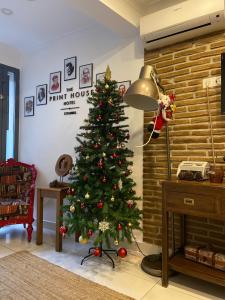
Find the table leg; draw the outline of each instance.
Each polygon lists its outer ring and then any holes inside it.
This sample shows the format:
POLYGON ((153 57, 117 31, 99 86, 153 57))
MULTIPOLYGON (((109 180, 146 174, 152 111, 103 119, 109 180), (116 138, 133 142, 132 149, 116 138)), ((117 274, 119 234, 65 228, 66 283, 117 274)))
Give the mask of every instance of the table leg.
POLYGON ((39 190, 37 190, 37 234, 36 243, 37 245, 41 245, 43 241, 43 197, 41 195, 41 191, 39 190))
POLYGON ((62 192, 58 192, 60 193, 57 193, 56 206, 56 236, 55 249, 57 252, 61 252, 62 250, 62 236, 59 231, 59 229, 62 224, 62 219, 61 221, 62 215, 62 211, 63 197, 64 197, 62 192))
POLYGON ((168 240, 168 213, 164 208, 162 227, 162 285, 163 287, 167 287, 168 285, 168 261, 169 257, 168 253, 169 249, 168 240))

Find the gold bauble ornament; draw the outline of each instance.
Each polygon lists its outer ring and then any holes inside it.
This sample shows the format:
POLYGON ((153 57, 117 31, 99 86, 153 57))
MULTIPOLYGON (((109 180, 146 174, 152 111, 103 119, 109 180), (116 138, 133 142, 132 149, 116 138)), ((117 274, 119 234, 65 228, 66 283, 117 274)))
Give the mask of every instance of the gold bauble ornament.
POLYGON ((84 158, 87 160, 91 157, 88 155, 84 158))
POLYGON ((107 65, 105 76, 106 81, 107 80, 110 80, 111 78, 111 71, 109 67, 109 65, 107 65))
POLYGON ((128 225, 130 228, 132 225, 132 223, 129 222, 128 225))
POLYGON ((115 240, 114 243, 115 246, 118 246, 119 243, 118 240, 115 240))
POLYGON ((72 205, 70 207, 70 212, 73 213, 75 212, 75 207, 76 206, 72 205))
POLYGON ((106 157, 106 153, 104 151, 102 154, 103 157, 106 157))
POLYGON ((105 89, 109 89, 109 85, 107 83, 105 86, 105 89))
POLYGON ((90 197, 89 193, 86 193, 85 195, 85 199, 89 199, 90 197))
POLYGON ((115 200, 115 199, 112 195, 111 200, 113 203, 115 200))
POLYGON ((87 238, 83 238, 81 235, 79 238, 79 243, 83 244, 87 244, 88 243, 88 239, 87 238))

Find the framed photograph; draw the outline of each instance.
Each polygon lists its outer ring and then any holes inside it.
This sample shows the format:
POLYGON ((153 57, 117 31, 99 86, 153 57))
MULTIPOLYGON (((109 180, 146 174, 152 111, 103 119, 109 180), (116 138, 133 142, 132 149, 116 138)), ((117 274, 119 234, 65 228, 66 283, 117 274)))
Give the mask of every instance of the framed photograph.
POLYGON ((49 90, 49 92, 50 94, 59 93, 61 92, 61 71, 57 71, 59 72, 50 73, 49 90))
POLYGON ((77 60, 77 57, 69 57, 71 58, 64 59, 64 81, 76 79, 77 60))
POLYGON ((98 80, 102 82, 104 81, 105 75, 106 72, 101 72, 103 73, 97 73, 96 76, 96 84, 98 80))
POLYGON ((118 91, 120 95, 121 96, 123 97, 127 90, 130 86, 131 84, 131 80, 126 80, 128 81, 119 82, 117 83, 118 91))
POLYGON ((24 100, 24 117, 33 116, 34 116, 34 96, 29 96, 31 97, 25 97, 24 100))
POLYGON ((36 104, 37 106, 42 105, 46 105, 47 103, 47 84, 42 84, 44 85, 38 85, 36 88, 36 104))
POLYGON ((79 87, 80 89, 90 87, 92 87, 93 83, 93 64, 91 63, 89 64, 83 65, 79 67, 79 87))

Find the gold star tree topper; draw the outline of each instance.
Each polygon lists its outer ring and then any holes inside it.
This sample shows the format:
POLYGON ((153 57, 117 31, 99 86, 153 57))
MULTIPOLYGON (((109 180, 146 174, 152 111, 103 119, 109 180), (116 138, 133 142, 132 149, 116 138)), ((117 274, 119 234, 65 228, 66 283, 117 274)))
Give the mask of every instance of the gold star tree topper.
POLYGON ((109 67, 109 64, 106 69, 106 73, 105 76, 106 80, 110 80, 111 78, 111 71, 109 67))

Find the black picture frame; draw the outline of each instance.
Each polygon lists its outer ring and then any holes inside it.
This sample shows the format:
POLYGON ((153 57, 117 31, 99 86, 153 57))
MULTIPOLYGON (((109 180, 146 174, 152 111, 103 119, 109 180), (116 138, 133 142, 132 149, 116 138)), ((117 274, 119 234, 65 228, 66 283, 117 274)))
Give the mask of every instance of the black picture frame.
POLYGON ((64 59, 64 81, 68 81, 71 80, 76 79, 77 75, 77 57, 75 56, 73 57, 72 57, 64 59))
POLYGON ((117 82, 117 85, 118 91, 121 97, 122 95, 122 98, 125 94, 127 90, 130 86, 131 84, 131 80, 127 80, 125 81, 117 82), (121 92, 120 90, 121 87, 121 92), (123 86, 123 90, 122 88, 123 86))
POLYGON ((47 84, 44 84, 36 86, 36 106, 45 105, 47 104, 47 84))
POLYGON ((51 94, 60 93, 61 91, 61 71, 57 71, 57 72, 50 73, 49 84, 49 93, 51 94), (55 83, 54 81, 55 79, 55 83))
POLYGON ((24 117, 27 117, 34 116, 34 96, 28 96, 30 97, 25 97, 24 100, 24 117))
POLYGON ((93 86, 93 63, 88 64, 82 65, 79 68, 79 88, 81 89, 91 87, 93 86))
POLYGON ((99 79, 101 82, 104 80, 104 79, 106 72, 100 72, 102 73, 97 73, 96 76, 96 84, 99 79))

